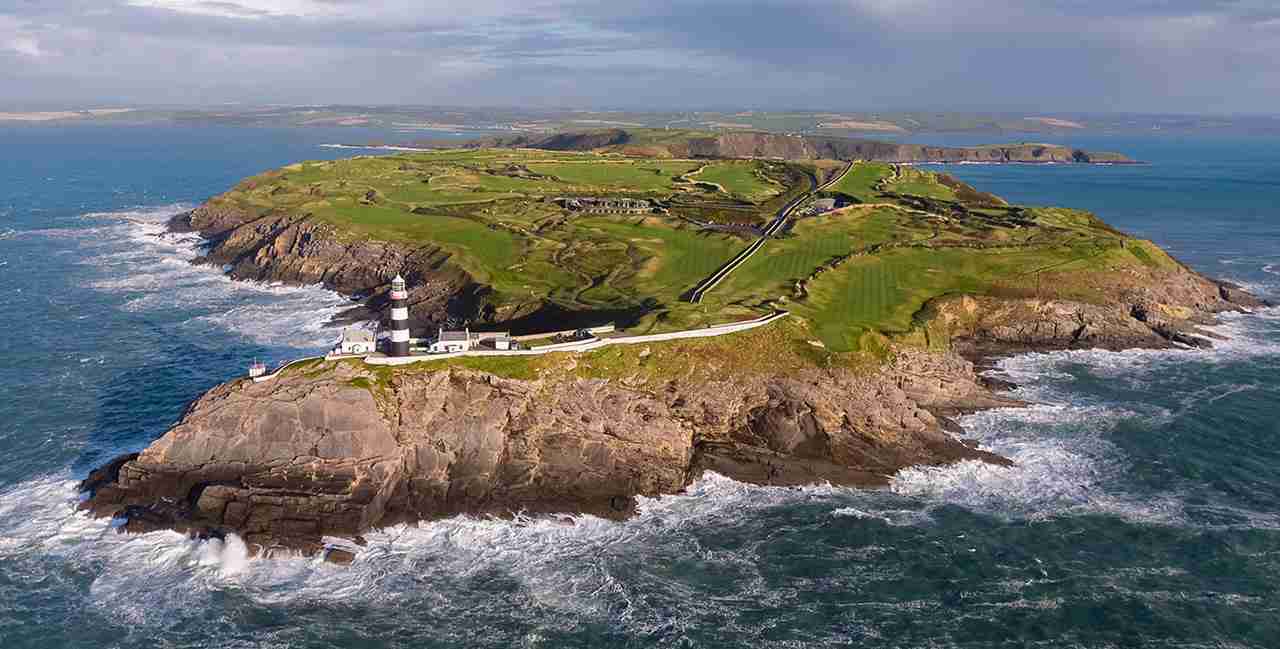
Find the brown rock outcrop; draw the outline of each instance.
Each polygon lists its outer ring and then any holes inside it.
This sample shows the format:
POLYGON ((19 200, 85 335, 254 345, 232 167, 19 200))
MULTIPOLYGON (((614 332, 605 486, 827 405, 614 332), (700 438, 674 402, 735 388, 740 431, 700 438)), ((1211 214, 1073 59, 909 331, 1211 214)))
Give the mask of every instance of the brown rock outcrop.
POLYGON ((260 216, 215 203, 207 204, 170 221, 170 228, 196 230, 212 242, 207 254, 195 262, 227 266, 231 277, 242 280, 277 281, 293 284, 319 284, 343 294, 369 298, 369 306, 378 309, 385 305, 383 297, 389 278, 401 273, 409 280, 411 326, 427 329, 451 317, 464 320, 476 317, 480 292, 484 291, 469 275, 448 261, 448 253, 431 245, 411 246, 342 236, 332 225, 303 214, 271 214, 260 216))
MULTIPOLYGON (((948 296, 926 306, 922 316, 930 321, 932 330, 954 342, 954 347, 968 358, 1032 351, 1090 348, 1117 350, 1136 348, 1167 348, 1179 345, 1209 348, 1215 335, 1200 327, 1215 322, 1215 314, 1264 306, 1268 304, 1230 284, 1210 280, 1181 266, 1168 270, 1135 269, 1073 278, 1078 283, 1083 277, 1104 290, 1098 293, 1099 301, 1089 303, 1052 297, 948 296)), ((1057 278, 1047 274, 1044 283, 1052 287, 1057 278)))
POLYGON ((172 430, 136 456, 127 456, 93 474, 83 485, 93 496, 83 505, 97 514, 127 516, 129 532, 170 527, 204 536, 236 532, 257 550, 281 547, 315 552, 325 535, 354 538, 372 527, 462 513, 585 512, 611 517, 627 516, 637 496, 678 492, 705 469, 761 485, 824 482, 877 486, 902 467, 970 459, 1005 462, 948 435, 932 410, 1009 405, 977 384, 971 365, 955 356, 905 352, 875 373, 811 369, 792 375, 758 375, 695 383, 674 379, 630 388, 619 381, 578 377, 569 371, 524 381, 460 368, 377 374, 363 364, 340 362, 293 371, 271 382, 232 381, 201 396, 172 430))

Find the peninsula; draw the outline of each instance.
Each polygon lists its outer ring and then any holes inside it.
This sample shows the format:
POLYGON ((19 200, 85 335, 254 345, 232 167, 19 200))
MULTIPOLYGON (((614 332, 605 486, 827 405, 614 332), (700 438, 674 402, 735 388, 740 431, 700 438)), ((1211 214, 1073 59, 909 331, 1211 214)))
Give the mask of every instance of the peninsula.
POLYGON ((960 147, 950 147, 900 143, 864 138, 796 134, 749 130, 726 132, 715 132, 681 129, 610 128, 541 134, 526 134, 485 138, 462 144, 464 148, 508 147, 563 151, 600 151, 664 157, 738 158, 745 157, 796 160, 859 160, 898 163, 951 162, 1044 164, 1048 163, 1111 164, 1136 164, 1135 160, 1121 153, 1089 151, 1061 145, 1038 143, 1024 143, 960 147))
POLYGON ((240 534, 255 551, 328 551, 334 561, 352 557, 332 544, 377 527, 462 513, 585 513, 618 518, 634 512, 635 497, 677 492, 707 470, 757 484, 883 485, 902 467, 969 460, 1008 463, 965 439, 951 417, 978 409, 1017 405, 988 386, 973 364, 994 354, 1043 349, 1208 346, 1214 313, 1262 305, 1238 288, 1201 277, 1149 242, 1128 235, 1077 209, 1016 206, 941 173, 818 149, 774 157, 720 143, 707 151, 604 141, 561 148, 470 147, 291 165, 255 176, 171 223, 211 240, 204 263, 225 265, 235 278, 320 284, 365 299, 365 312, 390 322, 390 281, 401 274, 408 288, 397 288, 395 328, 426 337, 447 328, 510 332, 533 348, 553 342, 537 334, 605 327, 634 342, 531 354, 460 355, 393 366, 363 358, 315 359, 292 364, 266 381, 239 378, 209 390, 159 441, 96 470, 84 482, 87 510, 120 519, 126 532, 170 528, 201 535, 240 534), (701 331, 701 337, 642 336, 701 331))

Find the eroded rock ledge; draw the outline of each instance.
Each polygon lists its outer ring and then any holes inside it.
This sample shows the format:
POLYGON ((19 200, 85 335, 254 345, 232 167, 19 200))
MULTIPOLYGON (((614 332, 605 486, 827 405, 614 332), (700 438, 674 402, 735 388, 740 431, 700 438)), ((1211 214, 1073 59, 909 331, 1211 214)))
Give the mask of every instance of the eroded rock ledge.
POLYGON ((206 254, 194 263, 224 266, 233 279, 306 285, 319 284, 345 295, 362 298, 366 307, 350 315, 356 319, 368 319, 386 307, 385 295, 388 278, 402 273, 413 287, 409 298, 412 327, 430 329, 450 319, 476 320, 480 294, 487 290, 454 264, 448 263, 449 254, 432 245, 409 245, 346 237, 334 227, 307 214, 255 214, 224 205, 207 204, 169 220, 171 230, 198 232, 210 242, 206 254))
POLYGON ((273 382, 235 381, 216 387, 194 403, 176 427, 139 454, 122 458, 93 473, 82 485, 93 494, 83 505, 98 516, 126 516, 125 531, 173 528, 204 536, 238 533, 257 551, 279 548, 317 552, 325 535, 357 539, 366 530, 403 521, 438 518, 459 513, 584 512, 617 519, 634 512, 634 496, 676 493, 707 470, 757 484, 793 485, 826 481, 846 485, 881 486, 900 468, 920 464, 943 464, 965 459, 1007 462, 948 434, 936 412, 1012 405, 979 385, 970 363, 956 356, 904 351, 879 370, 811 369, 792 375, 759 375, 693 383, 679 379, 648 381, 582 378, 570 370, 527 380, 460 368, 377 374, 359 362, 328 363, 288 374, 273 382))

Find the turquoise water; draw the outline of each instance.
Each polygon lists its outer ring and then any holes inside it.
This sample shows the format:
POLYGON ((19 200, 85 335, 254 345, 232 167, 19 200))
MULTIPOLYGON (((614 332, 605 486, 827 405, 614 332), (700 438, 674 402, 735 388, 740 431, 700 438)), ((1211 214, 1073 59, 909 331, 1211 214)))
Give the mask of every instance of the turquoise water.
MULTIPOLYGON (((163 233, 162 220, 254 172, 299 159, 349 155, 319 144, 354 140, 353 131, 146 127, 0 128, 0 135, 0 379, 0 647, 639 646, 796 646, 943 647, 1028 646, 1275 647, 1280 637, 1280 312, 1232 316, 1218 329, 1232 339, 1212 352, 1060 353, 1009 358, 1000 368, 1035 407, 975 414, 964 422, 973 436, 1018 462, 1012 469, 975 464, 903 472, 886 491, 759 488, 709 476, 683 495, 645 501, 640 517, 620 524, 582 517, 572 527, 541 520, 500 521, 465 517, 371 533, 369 550, 347 569, 308 560, 248 560, 237 543, 197 543, 170 532, 128 537, 75 513, 75 480, 108 456, 142 447, 164 431, 190 399, 259 358, 270 362, 323 348, 334 335, 322 325, 347 301, 323 289, 231 283, 215 269, 190 267, 200 241, 163 233)), ((1124 150, 1152 163, 1142 167, 948 167, 951 172, 1016 201, 1089 207, 1120 228, 1154 239, 1195 267, 1276 296, 1280 288, 1280 140, 1180 140, 1153 138, 1083 138, 1073 144, 1124 150)))

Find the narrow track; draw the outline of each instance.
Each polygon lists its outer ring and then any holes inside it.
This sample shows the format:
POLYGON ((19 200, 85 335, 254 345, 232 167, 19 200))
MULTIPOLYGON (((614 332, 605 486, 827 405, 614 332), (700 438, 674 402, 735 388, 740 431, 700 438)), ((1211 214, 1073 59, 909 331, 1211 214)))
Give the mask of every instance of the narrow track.
POLYGON ((841 172, 821 185, 816 185, 810 191, 795 198, 780 209, 776 217, 765 229, 761 237, 722 266, 713 274, 700 282, 686 294, 690 303, 700 303, 706 292, 712 289, 722 281, 731 273, 764 246, 767 241, 778 233, 786 223, 792 211, 802 203, 819 192, 838 182, 852 169, 854 162, 850 161, 841 172))

